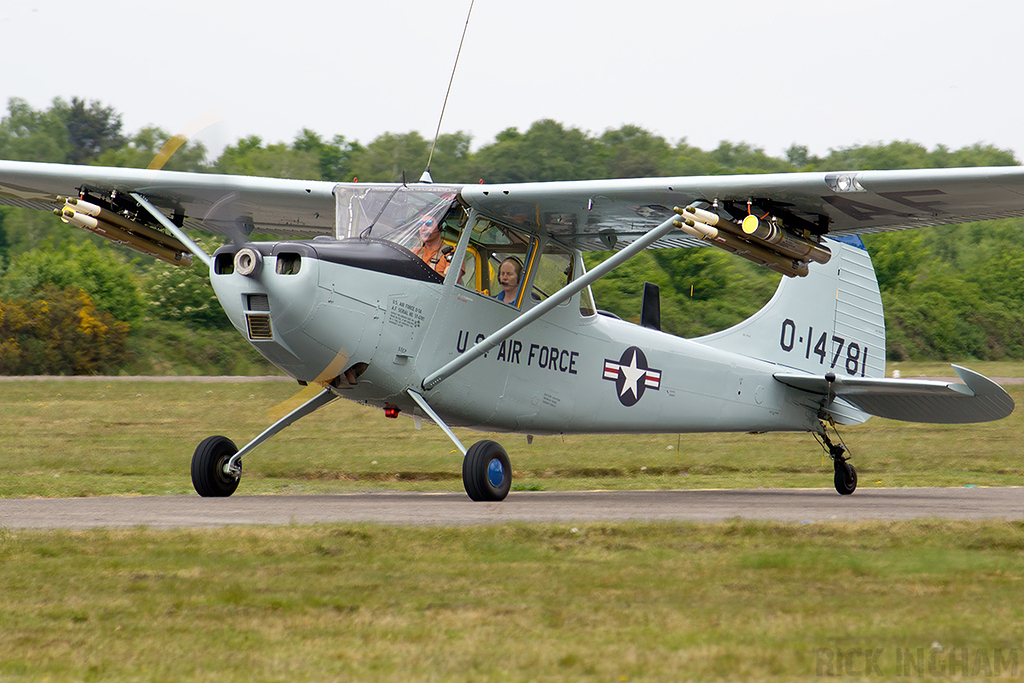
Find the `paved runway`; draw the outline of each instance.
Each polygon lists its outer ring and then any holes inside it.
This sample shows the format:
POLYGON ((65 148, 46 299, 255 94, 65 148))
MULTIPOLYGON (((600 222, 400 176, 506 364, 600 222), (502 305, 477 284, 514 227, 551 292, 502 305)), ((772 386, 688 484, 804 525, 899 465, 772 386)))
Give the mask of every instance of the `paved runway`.
POLYGON ((946 488, 860 489, 851 496, 841 496, 831 489, 724 490, 620 492, 514 492, 502 503, 473 503, 463 493, 362 493, 327 495, 271 495, 205 499, 195 496, 116 497, 59 499, 0 499, 0 529, 70 529, 144 527, 160 529, 238 525, 272 525, 363 522, 402 525, 490 525, 511 522, 540 523, 578 523, 638 521, 672 521, 717 522, 736 518, 790 522, 814 522, 868 520, 947 519, 1024 519, 1024 488, 946 488))

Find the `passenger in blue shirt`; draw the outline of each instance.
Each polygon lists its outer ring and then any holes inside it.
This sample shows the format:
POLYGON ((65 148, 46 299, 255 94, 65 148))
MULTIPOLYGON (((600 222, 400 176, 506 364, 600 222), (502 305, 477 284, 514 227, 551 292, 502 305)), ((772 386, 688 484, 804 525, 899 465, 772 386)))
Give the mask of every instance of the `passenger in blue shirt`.
POLYGON ((508 257, 501 262, 498 272, 498 282, 501 288, 500 292, 494 296, 497 300, 511 305, 515 305, 523 268, 522 262, 517 257, 508 257))

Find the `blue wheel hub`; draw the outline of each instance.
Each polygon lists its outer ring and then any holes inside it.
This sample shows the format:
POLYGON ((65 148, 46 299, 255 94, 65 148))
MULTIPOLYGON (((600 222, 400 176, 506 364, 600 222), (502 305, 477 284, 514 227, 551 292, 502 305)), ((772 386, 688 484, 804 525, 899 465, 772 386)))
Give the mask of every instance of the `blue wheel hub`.
POLYGON ((488 465, 487 472, 487 477, 490 484, 496 488, 500 487, 504 480, 505 476, 505 469, 499 458, 492 458, 488 465))

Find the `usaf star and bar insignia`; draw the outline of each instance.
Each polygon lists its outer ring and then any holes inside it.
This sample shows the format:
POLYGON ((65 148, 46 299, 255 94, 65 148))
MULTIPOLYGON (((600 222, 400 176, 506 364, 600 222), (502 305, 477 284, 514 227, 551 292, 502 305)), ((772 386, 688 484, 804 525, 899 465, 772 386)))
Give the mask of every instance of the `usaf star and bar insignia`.
POLYGON ((608 359, 604 360, 603 378, 615 382, 619 401, 626 407, 635 405, 647 389, 660 390, 662 371, 649 367, 645 355, 642 350, 635 346, 631 346, 625 350, 618 361, 608 359))

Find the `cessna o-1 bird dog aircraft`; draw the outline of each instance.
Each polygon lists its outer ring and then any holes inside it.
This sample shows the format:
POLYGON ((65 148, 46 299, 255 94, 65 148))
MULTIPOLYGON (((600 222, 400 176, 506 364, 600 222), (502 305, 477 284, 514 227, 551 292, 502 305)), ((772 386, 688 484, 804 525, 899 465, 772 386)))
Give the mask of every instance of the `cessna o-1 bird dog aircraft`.
POLYGON ((316 395, 241 448, 222 435, 199 443, 190 465, 194 487, 201 496, 229 496, 239 484, 243 457, 286 426, 340 397, 438 424, 465 455, 462 472, 466 491, 473 500, 503 500, 511 488, 512 468, 506 450, 490 439, 464 447, 451 427, 538 434, 574 433, 807 431, 816 434, 834 461, 834 484, 839 494, 852 494, 858 479, 842 445, 829 439, 827 426, 860 424, 873 415, 920 422, 951 423, 997 420, 1012 413, 1014 402, 996 383, 965 368, 954 367, 963 383, 884 378, 885 330, 882 306, 871 260, 857 234, 1024 215, 1024 168, 995 168, 817 173, 476 185, 336 183, 0 161, 0 202, 56 212, 67 222, 172 263, 202 259, 228 318, 262 355, 301 384, 318 388, 316 395), (643 249, 707 246, 716 246, 784 274, 775 296, 755 315, 730 329, 692 340, 660 332, 656 290, 646 290, 640 326, 600 313, 588 285, 643 249), (232 239, 210 257, 193 243, 182 228, 211 231, 232 239), (585 250, 614 250, 614 255, 587 273, 581 256, 585 250), (284 241, 249 241, 253 232, 290 236, 284 241))

